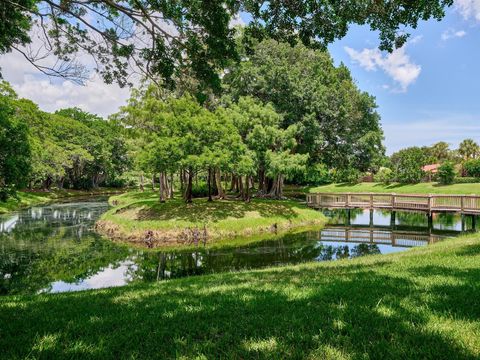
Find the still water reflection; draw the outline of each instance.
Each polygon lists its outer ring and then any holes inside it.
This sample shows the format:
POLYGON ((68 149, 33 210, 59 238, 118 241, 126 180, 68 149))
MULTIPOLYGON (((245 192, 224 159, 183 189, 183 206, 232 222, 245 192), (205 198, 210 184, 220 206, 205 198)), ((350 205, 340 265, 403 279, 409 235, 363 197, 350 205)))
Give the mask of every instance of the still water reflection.
POLYGON ((472 221, 469 217, 462 223, 460 216, 448 214, 437 215, 433 220, 433 227, 428 227, 428 220, 425 215, 410 213, 397 213, 393 222, 390 213, 378 211, 371 214, 367 211, 340 211, 326 213, 332 218, 331 224, 321 230, 274 236, 266 240, 225 248, 209 248, 199 247, 194 250, 159 252, 138 249, 116 244, 102 238, 93 232, 92 228, 95 221, 108 207, 106 198, 94 198, 80 201, 36 207, 13 214, 0 216, 0 294, 32 294, 42 292, 58 292, 118 286, 135 282, 146 282, 186 276, 264 267, 274 265, 351 258, 368 254, 389 253, 427 244, 472 228, 472 221))

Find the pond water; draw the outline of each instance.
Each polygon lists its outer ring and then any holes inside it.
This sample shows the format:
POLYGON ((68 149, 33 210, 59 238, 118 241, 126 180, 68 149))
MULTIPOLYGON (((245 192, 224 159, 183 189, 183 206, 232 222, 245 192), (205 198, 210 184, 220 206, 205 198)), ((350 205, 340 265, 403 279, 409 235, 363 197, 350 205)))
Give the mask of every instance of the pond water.
POLYGON ((463 222, 459 215, 441 214, 434 216, 432 224, 424 214, 412 213, 397 213, 393 219, 389 212, 347 211, 326 212, 331 218, 331 223, 321 230, 300 232, 295 234, 273 235, 266 240, 225 248, 199 247, 185 251, 156 251, 139 249, 113 243, 98 236, 93 230, 94 221, 108 208, 107 198, 92 198, 73 202, 52 204, 0 216, 0 294, 32 294, 44 292, 60 292, 116 286, 137 282, 149 282, 180 277, 311 261, 323 261, 355 257, 369 254, 398 252, 416 246, 422 246, 473 228, 476 222, 466 217, 463 222))

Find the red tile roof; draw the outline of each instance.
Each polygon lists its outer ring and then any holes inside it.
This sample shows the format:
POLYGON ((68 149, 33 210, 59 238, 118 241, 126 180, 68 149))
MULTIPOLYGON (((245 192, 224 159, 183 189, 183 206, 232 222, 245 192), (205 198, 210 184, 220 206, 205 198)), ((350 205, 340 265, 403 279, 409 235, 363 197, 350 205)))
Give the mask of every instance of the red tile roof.
POLYGON ((430 164, 422 167, 422 170, 426 172, 436 173, 438 170, 438 166, 439 168, 440 164, 430 164))

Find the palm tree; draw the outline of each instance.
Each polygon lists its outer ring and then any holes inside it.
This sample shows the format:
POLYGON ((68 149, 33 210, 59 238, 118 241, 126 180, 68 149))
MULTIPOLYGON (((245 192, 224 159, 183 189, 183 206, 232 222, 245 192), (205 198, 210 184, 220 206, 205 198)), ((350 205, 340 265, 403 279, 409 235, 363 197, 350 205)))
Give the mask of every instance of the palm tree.
POLYGON ((479 152, 480 149, 478 144, 472 139, 465 139, 460 143, 458 151, 463 158, 465 160, 474 159, 478 156, 479 152))

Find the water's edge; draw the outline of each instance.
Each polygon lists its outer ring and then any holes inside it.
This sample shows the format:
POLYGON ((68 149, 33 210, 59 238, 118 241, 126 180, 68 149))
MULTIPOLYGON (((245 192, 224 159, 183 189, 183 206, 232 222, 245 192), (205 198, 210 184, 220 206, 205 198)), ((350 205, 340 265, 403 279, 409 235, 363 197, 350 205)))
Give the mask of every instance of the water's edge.
POLYGON ((406 250, 411 247, 427 245, 443 238, 457 235, 472 225, 457 216, 445 214, 435 217, 432 228, 428 228, 428 221, 424 215, 412 213, 397 213, 394 225, 388 212, 375 212, 353 211, 348 214, 341 211, 325 213, 330 217, 330 224, 321 229, 309 230, 270 236, 249 242, 237 242, 226 247, 218 246, 210 247, 201 245, 184 250, 155 251, 129 247, 103 238, 93 230, 95 222, 108 207, 107 196, 71 199, 34 207, 12 213, 0 215, 0 294, 33 294, 41 292, 62 292, 124 285, 129 283, 158 281, 172 278, 315 261, 327 261, 362 256, 370 254, 382 254, 406 250))

